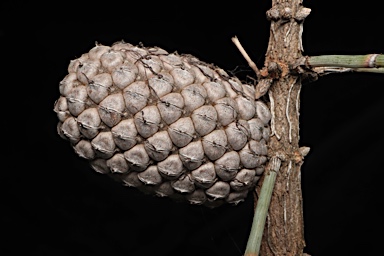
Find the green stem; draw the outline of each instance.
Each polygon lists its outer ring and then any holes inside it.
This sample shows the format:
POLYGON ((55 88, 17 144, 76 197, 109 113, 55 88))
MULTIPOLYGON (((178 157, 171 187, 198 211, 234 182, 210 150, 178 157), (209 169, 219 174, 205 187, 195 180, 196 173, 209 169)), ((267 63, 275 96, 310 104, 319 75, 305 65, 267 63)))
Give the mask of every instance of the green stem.
POLYGON ((253 219, 253 221, 244 256, 258 256, 259 254, 264 228, 267 215, 276 178, 278 172, 280 168, 281 161, 278 157, 274 157, 270 160, 261 189, 259 199, 258 199, 253 219))
POLYGON ((334 67, 357 68, 372 68, 372 69, 384 67, 384 54, 367 54, 365 55, 329 55, 311 56, 307 57, 306 61, 309 66, 316 67, 334 67))

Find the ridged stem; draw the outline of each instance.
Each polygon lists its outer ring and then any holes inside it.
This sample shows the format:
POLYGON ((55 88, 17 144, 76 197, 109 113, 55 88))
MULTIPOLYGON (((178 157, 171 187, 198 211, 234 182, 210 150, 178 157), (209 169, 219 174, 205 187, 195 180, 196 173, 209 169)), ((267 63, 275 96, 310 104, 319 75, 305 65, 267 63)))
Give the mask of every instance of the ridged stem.
POLYGON ((334 67, 357 68, 384 68, 384 54, 367 54, 365 55, 329 55, 311 56, 307 57, 306 63, 312 67, 334 67))
POLYGON ((264 180, 261 188, 260 195, 258 199, 253 219, 252 225, 245 252, 244 256, 258 256, 259 254, 264 228, 272 193, 274 186, 277 174, 280 168, 281 160, 276 157, 272 157, 269 163, 269 168, 267 168, 264 180))

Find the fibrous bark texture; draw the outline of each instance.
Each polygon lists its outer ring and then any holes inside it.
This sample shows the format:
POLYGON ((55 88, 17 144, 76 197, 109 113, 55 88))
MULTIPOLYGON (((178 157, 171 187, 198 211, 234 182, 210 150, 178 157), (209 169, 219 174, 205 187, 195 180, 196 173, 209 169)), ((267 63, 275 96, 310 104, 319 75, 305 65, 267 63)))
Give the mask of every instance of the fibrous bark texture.
MULTIPOLYGON (((271 9, 267 11, 267 18, 271 21, 270 30, 270 38, 264 67, 261 71, 262 77, 273 80, 268 93, 270 100, 270 106, 272 114, 271 126, 272 134, 269 144, 270 157, 277 156, 282 160, 281 168, 277 176, 275 185, 266 222, 260 255, 302 255, 305 244, 303 232, 304 228, 302 208, 302 198, 300 170, 304 153, 299 147, 299 115, 301 80, 301 75, 293 69, 294 64, 302 55, 303 49, 301 39, 304 20, 311 10, 302 6, 302 0, 273 0, 271 9)), ((255 191, 260 194, 261 183, 255 191)))

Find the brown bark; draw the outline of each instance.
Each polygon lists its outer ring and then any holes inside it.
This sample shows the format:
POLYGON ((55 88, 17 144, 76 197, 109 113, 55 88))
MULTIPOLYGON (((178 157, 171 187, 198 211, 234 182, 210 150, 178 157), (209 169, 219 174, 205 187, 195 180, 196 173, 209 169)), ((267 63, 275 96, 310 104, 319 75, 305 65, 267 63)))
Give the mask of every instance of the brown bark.
MULTIPOLYGON (((262 76, 273 79, 269 92, 271 107, 273 113, 272 124, 272 135, 269 145, 270 157, 277 155, 281 158, 282 162, 276 181, 267 218, 260 252, 261 256, 274 255, 303 255, 303 250, 305 246, 302 204, 301 178, 300 171, 303 157, 299 148, 299 116, 301 80, 301 75, 290 67, 302 56, 301 36, 304 17, 309 14, 309 9, 303 8, 301 0, 272 0, 272 7, 267 13, 267 17, 271 20, 269 45, 266 55, 265 67, 261 71, 262 76)), ((260 192, 261 183, 255 191, 260 192)))

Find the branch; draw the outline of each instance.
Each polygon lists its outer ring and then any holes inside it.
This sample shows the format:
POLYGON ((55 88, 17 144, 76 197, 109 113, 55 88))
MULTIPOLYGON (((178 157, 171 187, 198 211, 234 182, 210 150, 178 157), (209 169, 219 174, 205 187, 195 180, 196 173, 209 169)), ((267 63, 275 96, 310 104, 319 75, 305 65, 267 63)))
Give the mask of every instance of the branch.
POLYGON ((253 221, 244 256, 259 256, 260 247, 264 229, 267 214, 271 199, 272 193, 274 186, 277 174, 280 168, 281 160, 277 157, 272 157, 269 163, 262 186, 260 194, 256 207, 253 219, 253 221))
POLYGON ((314 67, 331 66, 335 67, 358 68, 375 68, 384 67, 384 55, 380 54, 369 54, 365 55, 327 55, 313 56, 307 57, 306 63, 310 66, 314 67))
POLYGON ((363 72, 380 73, 384 73, 384 54, 367 54, 365 55, 328 55, 312 56, 308 56, 301 60, 301 65, 305 65, 313 69, 316 73, 323 74, 335 73, 350 72, 363 72))

